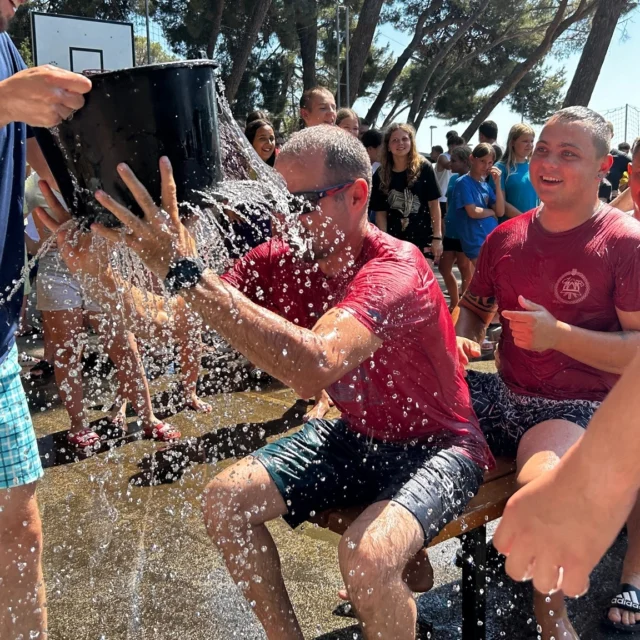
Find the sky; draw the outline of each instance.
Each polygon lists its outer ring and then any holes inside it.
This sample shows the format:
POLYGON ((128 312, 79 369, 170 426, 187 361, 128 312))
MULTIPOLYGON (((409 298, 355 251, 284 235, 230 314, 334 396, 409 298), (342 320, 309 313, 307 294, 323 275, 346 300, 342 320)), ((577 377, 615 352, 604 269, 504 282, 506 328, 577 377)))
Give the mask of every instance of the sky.
MULTIPOLYGON (((636 11, 626 26, 626 39, 622 38, 622 29, 618 28, 614 36, 602 69, 589 106, 611 119, 616 129, 614 140, 615 145, 624 139, 624 107, 626 103, 640 110, 640 83, 632 80, 626 69, 636 61, 640 61, 640 13, 636 11), (619 112, 605 113, 618 108, 622 108, 619 112)), ((437 126, 433 131, 433 144, 439 144, 445 147, 445 133, 454 127, 461 134, 468 123, 462 123, 452 126, 446 121, 426 116, 417 134, 419 150, 429 152, 431 147, 431 125, 437 126)), ((489 118, 495 121, 499 128, 499 143, 505 144, 511 126, 521 121, 521 116, 511 111, 507 105, 498 105, 489 118)), ((379 31, 378 41, 380 45, 388 43, 394 54, 398 55, 408 43, 409 36, 386 26, 379 31)), ((565 67, 568 86, 572 78, 580 57, 579 53, 560 61, 549 58, 547 63, 553 68, 565 67)), ((640 135, 640 112, 629 108, 628 142, 632 142, 635 137, 640 135)), ((359 99, 353 107, 361 116, 365 115, 370 101, 359 99)), ((477 142, 477 134, 470 142, 477 142)), ((542 128, 534 126, 537 133, 542 128)))

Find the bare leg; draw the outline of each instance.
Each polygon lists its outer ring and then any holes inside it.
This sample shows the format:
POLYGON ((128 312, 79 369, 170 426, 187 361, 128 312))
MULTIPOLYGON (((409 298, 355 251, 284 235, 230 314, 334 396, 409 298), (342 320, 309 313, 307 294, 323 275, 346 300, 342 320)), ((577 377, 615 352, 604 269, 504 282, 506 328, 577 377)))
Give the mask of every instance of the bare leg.
MULTIPOLYGON (((627 521, 628 542, 628 546, 624 561, 620 583, 630 584, 640 588, 640 499, 634 507, 627 521)), ((612 607, 609 612, 608 616, 611 621, 627 625, 633 625, 640 621, 640 613, 636 613, 612 607)))
POLYGON ((44 640, 47 633, 47 617, 41 557, 42 553, 42 527, 36 499, 36 482, 23 486, 0 490, 0 638, 11 640, 15 638, 37 638, 44 640))
POLYGON ((182 297, 178 297, 175 309, 175 318, 173 330, 174 339, 178 345, 178 354, 181 370, 185 405, 197 411, 207 413, 211 412, 212 406, 201 400, 197 394, 197 384, 201 366, 202 341, 201 336, 202 324, 199 316, 188 309, 182 297))
POLYGON ((450 300, 449 309, 452 310, 458 305, 459 299, 459 294, 458 283, 453 273, 453 266, 455 262, 456 253, 452 251, 445 251, 442 255, 438 266, 440 274, 442 275, 450 300))
MULTIPOLYGON (((580 438, 584 432, 582 428, 575 424, 564 420, 552 420, 538 424, 524 435, 519 445, 517 458, 518 474, 517 481, 519 486, 523 486, 556 466, 561 458, 580 438)), ((569 621, 562 592, 558 592, 551 596, 534 591, 534 608, 538 624, 542 630, 542 640, 560 639, 580 640, 569 621)))
POLYGON ((42 311, 45 334, 45 340, 54 355, 54 372, 56 383, 60 397, 70 418, 70 433, 77 433, 86 428, 88 423, 84 405, 84 401, 82 381, 82 348, 77 337, 84 332, 83 312, 80 308, 67 311, 42 311))
POLYGON ((221 472, 206 488, 203 506, 204 517, 209 535, 222 554, 232 578, 243 590, 245 596, 252 606, 270 640, 304 640, 283 580, 278 551, 265 523, 287 513, 287 507, 275 484, 262 464, 250 456, 221 472))
POLYGON ((423 546, 424 534, 421 525, 412 514, 399 504, 388 501, 372 504, 356 519, 342 537, 339 548, 340 567, 350 600, 360 621, 365 639, 393 638, 397 640, 414 640, 418 610, 412 593, 403 580, 403 572, 408 562, 423 546))
POLYGON ((474 273, 474 264, 467 258, 465 254, 461 252, 456 252, 456 260, 462 279, 460 292, 463 296, 470 284, 474 273))
POLYGON ((148 383, 142 362, 138 350, 135 336, 118 322, 106 324, 104 320, 92 315, 90 321, 95 330, 101 333, 106 339, 106 349, 117 370, 117 375, 122 395, 131 401, 134 408, 144 427, 149 428, 154 426, 160 422, 153 411, 148 383))

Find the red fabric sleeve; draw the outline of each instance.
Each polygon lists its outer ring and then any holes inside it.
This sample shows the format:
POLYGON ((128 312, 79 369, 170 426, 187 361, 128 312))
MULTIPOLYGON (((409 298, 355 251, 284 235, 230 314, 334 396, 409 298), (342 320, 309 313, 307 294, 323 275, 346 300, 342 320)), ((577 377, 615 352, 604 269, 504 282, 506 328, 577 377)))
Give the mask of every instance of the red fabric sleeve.
POLYGON ((256 247, 242 258, 236 261, 232 268, 221 276, 222 280, 233 286, 255 303, 264 305, 266 298, 266 294, 269 290, 269 284, 271 249, 272 242, 267 242, 256 247))
MULTIPOLYGON (((425 314, 424 300, 428 267, 425 263, 425 274, 421 273, 415 263, 384 259, 374 259, 365 265, 350 284, 342 301, 336 306, 348 311, 370 331, 383 340, 393 340, 405 334, 408 329, 430 320, 431 314, 425 314)), ((436 305, 432 305, 431 309, 435 309, 436 305)))

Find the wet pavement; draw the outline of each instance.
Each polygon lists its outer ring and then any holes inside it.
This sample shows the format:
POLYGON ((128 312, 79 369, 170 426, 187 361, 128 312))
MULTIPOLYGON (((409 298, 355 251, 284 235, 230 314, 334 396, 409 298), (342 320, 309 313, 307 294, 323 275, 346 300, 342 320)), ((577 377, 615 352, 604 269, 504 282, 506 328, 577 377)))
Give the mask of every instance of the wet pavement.
MULTIPOLYGON (((214 364, 207 393, 214 410, 208 417, 184 410, 168 419, 196 444, 190 448, 208 461, 183 469, 176 465, 148 473, 150 457, 161 446, 133 435, 87 460, 80 460, 63 449, 68 420, 52 385, 27 385, 46 471, 38 493, 45 534, 44 562, 52 640, 220 640, 230 638, 258 639, 264 636, 249 607, 228 576, 223 563, 207 537, 199 507, 199 496, 209 480, 224 466, 300 425, 306 405, 291 391, 275 383, 253 377, 242 361, 222 382, 214 364), (172 483, 145 486, 160 480, 172 483)), ((327 640, 360 638, 352 620, 333 615, 341 580, 337 563, 337 536, 308 524, 293 532, 280 520, 269 525, 281 554, 284 575, 306 637, 327 640)), ((418 598, 421 620, 432 622, 437 640, 461 638, 460 571, 453 563, 458 545, 455 539, 430 550, 436 581, 433 591, 418 598)), ((498 568, 489 585, 487 638, 536 639, 528 586, 514 585, 498 568)), ((583 640, 598 640, 614 636, 598 630, 598 619, 617 582, 626 541, 620 538, 594 574, 590 595, 570 604, 571 616, 583 640)), ((24 351, 41 354, 41 341, 19 341, 24 351)), ((153 389, 166 404, 166 377, 152 383, 153 389)), ((92 401, 99 407, 108 403, 109 395, 93 389, 92 401)), ((492 361, 473 365, 491 371, 492 361)), ((92 419, 105 415, 95 410, 92 419)), ((135 418, 130 419, 131 430, 135 430, 135 418)))

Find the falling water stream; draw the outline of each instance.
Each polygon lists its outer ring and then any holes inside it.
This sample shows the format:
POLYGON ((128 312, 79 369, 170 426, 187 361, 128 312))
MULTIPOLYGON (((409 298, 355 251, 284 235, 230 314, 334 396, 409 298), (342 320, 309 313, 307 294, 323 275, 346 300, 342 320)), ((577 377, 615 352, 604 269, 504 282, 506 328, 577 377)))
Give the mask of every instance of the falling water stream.
MULTIPOLYGON (((202 465, 171 486, 140 488, 130 485, 131 461, 141 450, 136 442, 107 450, 91 460, 89 468, 83 461, 72 465, 64 499, 66 530, 75 535, 60 540, 55 531, 50 536, 52 547, 44 553, 60 571, 48 579, 48 600, 53 603, 79 588, 72 581, 84 578, 83 590, 96 591, 88 617, 95 622, 96 635, 82 636, 105 640, 118 639, 164 638, 162 622, 149 627, 148 617, 143 625, 144 610, 162 613, 163 602, 180 584, 176 576, 162 574, 162 554, 184 553, 189 541, 177 539, 150 539, 153 520, 159 507, 169 517, 198 523, 197 537, 205 536, 197 506, 199 495, 213 471, 202 465), (113 628, 113 618, 102 607, 117 606, 122 623, 113 628), (105 585, 105 566, 111 568, 105 585)), ((217 98, 223 181, 201 193, 203 206, 186 205, 188 224, 205 265, 220 274, 232 264, 228 247, 242 241, 227 218, 229 211, 251 224, 258 220, 269 221, 274 211, 284 216, 284 229, 292 247, 303 251, 306 245, 296 216, 290 212, 291 197, 281 176, 259 158, 233 117, 224 95, 223 86, 218 86, 217 98)), ((158 328, 156 320, 159 299, 171 323, 174 308, 162 285, 124 243, 110 244, 95 235, 90 246, 92 261, 99 271, 111 269, 116 277, 115 291, 105 291, 96 277, 86 274, 77 276, 87 297, 108 302, 109 314, 103 318, 97 339, 88 340, 103 364, 106 359, 105 346, 116 316, 119 324, 137 333, 141 326, 132 322, 127 303, 134 291, 150 339, 144 360, 146 372, 152 377, 167 372, 167 358, 171 360, 176 352, 175 333, 158 328)), ((206 636, 190 636, 187 627, 181 638, 202 637, 262 637, 262 632, 246 624, 248 610, 225 571, 203 565, 196 570, 210 595, 209 603, 200 603, 191 611, 180 611, 181 616, 198 618, 198 630, 206 630, 206 636), (212 608, 214 603, 223 601, 225 606, 212 608), (236 625, 242 628, 228 634, 236 625)), ((85 404, 107 411, 116 397, 115 375, 87 375, 78 356, 74 374, 85 378, 85 404)), ((193 433, 209 432, 238 420, 238 411, 232 414, 212 416, 192 413, 193 433)), ((15 296, 37 259, 55 247, 55 237, 49 237, 24 271, 7 298, 15 296)), ((224 342, 205 326, 210 348, 225 351, 224 342)), ((224 369, 234 361, 218 358, 212 377, 230 373, 224 369)), ((46 530, 48 493, 45 488, 41 500, 46 530)), ((70 235, 68 250, 74 253, 80 233, 70 235)), ((169 393, 166 409, 173 414, 173 398, 169 393)), ((73 346, 77 349, 84 339, 76 335, 73 346)), ((184 533, 185 525, 176 523, 175 530, 184 533)), ((189 602, 189 594, 181 594, 180 602, 189 602)), ((224 390, 222 382, 218 388, 214 380, 213 389, 224 390)), ((77 226, 75 219, 66 225, 77 226)), ((42 410, 52 406, 50 401, 42 410)))

